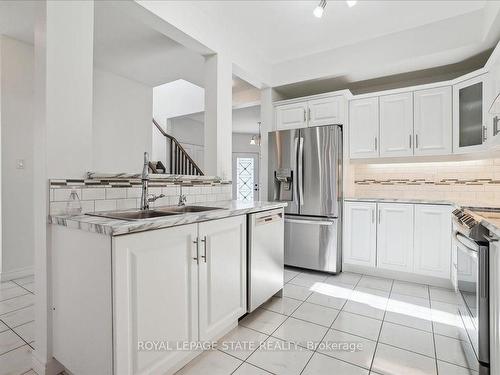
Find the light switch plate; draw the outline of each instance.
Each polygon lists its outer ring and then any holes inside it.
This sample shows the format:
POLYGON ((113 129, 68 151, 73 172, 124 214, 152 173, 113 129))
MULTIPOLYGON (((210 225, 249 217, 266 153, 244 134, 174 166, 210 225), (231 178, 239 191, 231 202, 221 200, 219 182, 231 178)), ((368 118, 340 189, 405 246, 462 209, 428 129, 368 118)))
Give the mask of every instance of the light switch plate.
POLYGON ((17 159, 16 162, 16 169, 24 169, 25 167, 25 163, 24 159, 17 159))

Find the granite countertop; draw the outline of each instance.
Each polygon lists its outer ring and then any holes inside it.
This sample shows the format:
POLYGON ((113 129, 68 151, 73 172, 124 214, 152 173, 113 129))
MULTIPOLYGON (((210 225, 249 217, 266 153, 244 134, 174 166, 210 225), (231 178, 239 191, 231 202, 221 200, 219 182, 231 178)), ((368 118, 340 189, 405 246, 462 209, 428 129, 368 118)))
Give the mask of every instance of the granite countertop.
POLYGON ((49 216, 49 223, 101 234, 113 236, 164 228, 193 223, 223 218, 279 208, 285 207, 288 203, 258 201, 252 202, 230 201, 218 201, 214 202, 206 202, 193 204, 202 206, 217 207, 222 209, 217 210, 193 213, 189 213, 146 219, 130 221, 120 220, 94 216, 84 215, 73 216, 65 215, 57 215, 49 216))
POLYGON ((385 198, 369 198, 361 197, 363 198, 353 197, 345 197, 343 201, 354 201, 375 202, 398 203, 421 204, 447 205, 456 205, 456 203, 451 201, 441 200, 433 200, 419 199, 385 198))

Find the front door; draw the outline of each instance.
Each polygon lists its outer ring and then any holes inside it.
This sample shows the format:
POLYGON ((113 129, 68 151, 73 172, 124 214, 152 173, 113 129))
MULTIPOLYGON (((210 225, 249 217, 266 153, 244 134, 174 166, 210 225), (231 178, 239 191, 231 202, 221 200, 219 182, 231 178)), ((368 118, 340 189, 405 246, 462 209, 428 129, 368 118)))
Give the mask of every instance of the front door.
POLYGON ((255 201, 259 200, 259 153, 233 153, 233 168, 232 172, 233 180, 233 199, 243 201, 255 201))

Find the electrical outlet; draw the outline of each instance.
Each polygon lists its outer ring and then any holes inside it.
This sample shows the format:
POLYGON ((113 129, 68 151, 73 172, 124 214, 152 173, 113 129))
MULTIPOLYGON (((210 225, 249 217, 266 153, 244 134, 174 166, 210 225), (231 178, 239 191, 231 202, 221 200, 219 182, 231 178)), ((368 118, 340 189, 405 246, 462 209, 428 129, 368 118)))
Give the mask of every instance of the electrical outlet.
POLYGON ((16 169, 24 169, 25 167, 25 163, 24 159, 17 159, 16 162, 16 169))

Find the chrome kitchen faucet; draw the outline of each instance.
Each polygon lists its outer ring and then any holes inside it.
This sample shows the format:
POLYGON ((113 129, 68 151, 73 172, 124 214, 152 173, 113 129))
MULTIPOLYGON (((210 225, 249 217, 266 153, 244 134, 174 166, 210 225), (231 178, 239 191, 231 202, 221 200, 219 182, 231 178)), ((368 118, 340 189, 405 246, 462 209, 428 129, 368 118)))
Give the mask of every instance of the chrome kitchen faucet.
POLYGON ((157 195, 149 194, 149 154, 146 152, 144 152, 144 162, 142 174, 141 179, 142 184, 141 201, 141 205, 140 210, 149 210, 149 204, 156 201, 156 200, 165 196, 164 194, 157 195))

